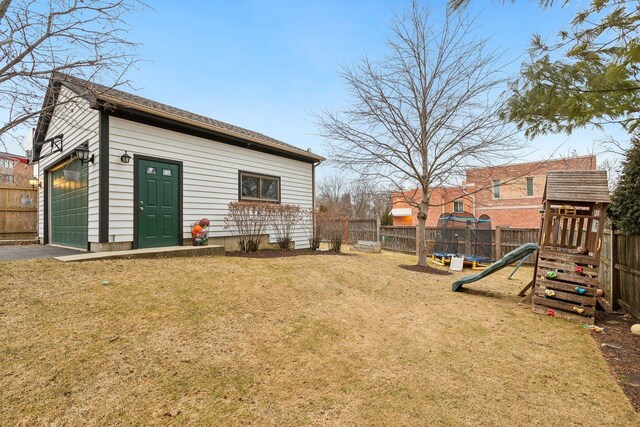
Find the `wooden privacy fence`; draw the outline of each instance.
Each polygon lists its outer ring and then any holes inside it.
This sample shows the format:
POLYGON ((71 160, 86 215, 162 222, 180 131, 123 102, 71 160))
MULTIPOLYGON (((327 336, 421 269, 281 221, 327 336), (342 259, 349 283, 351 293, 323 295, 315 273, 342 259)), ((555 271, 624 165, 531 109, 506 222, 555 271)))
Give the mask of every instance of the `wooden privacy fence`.
POLYGON ((347 243, 356 243, 360 240, 365 241, 372 241, 376 242, 379 241, 380 235, 379 236, 380 223, 380 219, 349 219, 347 223, 347 236, 348 234, 347 243))
MULTIPOLYGON (((507 253, 526 243, 538 243, 540 230, 536 228, 503 228, 499 227, 493 230, 493 258, 498 259, 502 258, 507 253)), ((525 264, 535 265, 535 255, 530 255, 525 262, 525 264)))
POLYGON ((608 301, 612 304, 612 308, 616 309, 621 306, 627 311, 640 319, 640 236, 628 236, 619 231, 604 230, 600 259, 599 280, 605 292, 608 301))
MULTIPOLYGON (((538 243, 539 229, 525 228, 497 228, 492 231, 492 258, 499 259, 507 253, 525 243, 538 243)), ((382 247, 385 249, 415 254, 416 252, 416 226, 381 226, 380 236, 382 247)), ((436 227, 427 227, 425 230, 425 238, 428 254, 432 254, 436 238, 436 227)), ((535 263, 535 257, 529 257, 524 263, 532 265, 535 263)), ((461 250, 468 250, 463 248, 465 243, 461 242, 461 250)))
POLYGON ((32 239, 37 237, 37 203, 38 191, 31 188, 0 186, 0 240, 32 239))
MULTIPOLYGON (((380 231, 382 248, 402 252, 415 254, 417 245, 416 240, 416 232, 417 230, 415 226, 383 226, 380 231)), ((425 230, 425 240, 427 244, 427 250, 430 255, 433 251, 433 248, 435 243, 436 231, 436 227, 427 227, 425 230)))

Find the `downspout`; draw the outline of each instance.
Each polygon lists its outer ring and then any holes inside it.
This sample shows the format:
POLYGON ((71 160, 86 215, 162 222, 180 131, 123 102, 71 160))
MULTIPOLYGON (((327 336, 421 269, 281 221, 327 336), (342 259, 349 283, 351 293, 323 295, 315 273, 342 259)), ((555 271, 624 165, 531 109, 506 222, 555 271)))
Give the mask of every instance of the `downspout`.
POLYGON ((315 212, 316 214, 315 204, 316 200, 315 181, 315 172, 316 166, 321 165, 321 160, 316 162, 312 163, 312 210, 311 215, 312 213, 312 242, 316 242, 316 229, 315 225, 316 221, 316 217, 315 212))

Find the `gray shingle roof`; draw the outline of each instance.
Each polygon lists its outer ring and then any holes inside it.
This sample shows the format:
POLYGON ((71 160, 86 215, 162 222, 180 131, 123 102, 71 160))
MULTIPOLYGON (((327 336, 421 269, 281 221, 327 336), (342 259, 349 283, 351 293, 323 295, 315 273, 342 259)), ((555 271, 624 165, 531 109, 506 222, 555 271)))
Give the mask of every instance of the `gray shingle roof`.
POLYGON ((547 175, 543 198, 545 200, 575 202, 610 203, 610 195, 608 187, 607 175, 606 171, 549 171, 547 175))
POLYGON ((66 75, 58 74, 54 78, 77 93, 85 95, 92 101, 102 101, 116 108, 121 104, 136 105, 156 112, 170 115, 178 119, 185 119, 196 125, 201 125, 207 128, 214 128, 220 132, 247 139, 258 144, 262 143, 267 146, 296 154, 300 156, 315 160, 322 161, 323 157, 308 151, 299 148, 263 134, 184 110, 111 87, 106 86, 66 75))

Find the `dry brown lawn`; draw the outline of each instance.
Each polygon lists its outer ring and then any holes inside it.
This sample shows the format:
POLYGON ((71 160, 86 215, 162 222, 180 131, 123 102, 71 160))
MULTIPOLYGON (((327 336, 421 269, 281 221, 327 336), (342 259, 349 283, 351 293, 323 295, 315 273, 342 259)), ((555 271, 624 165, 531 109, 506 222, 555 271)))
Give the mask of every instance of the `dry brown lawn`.
POLYGON ((510 268, 473 286, 465 293, 451 293, 450 286, 455 276, 435 276, 403 270, 397 265, 414 262, 414 257, 385 253, 376 255, 308 256, 273 259, 217 258, 100 261, 76 264, 42 261, 0 263, 0 424, 5 425, 144 425, 155 424, 182 425, 559 425, 640 426, 640 420, 617 384, 591 336, 580 325, 537 315, 516 304, 516 293, 532 272, 521 268, 516 280, 506 281, 510 268))

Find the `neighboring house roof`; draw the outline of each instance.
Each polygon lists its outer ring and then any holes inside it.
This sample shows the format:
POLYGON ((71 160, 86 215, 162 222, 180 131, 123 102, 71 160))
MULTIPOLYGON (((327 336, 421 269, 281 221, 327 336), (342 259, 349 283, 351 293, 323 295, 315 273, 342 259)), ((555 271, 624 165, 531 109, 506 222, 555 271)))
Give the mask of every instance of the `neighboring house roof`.
POLYGON ((604 203, 610 203, 610 195, 609 191, 606 171, 548 171, 543 197, 543 200, 550 200, 562 202, 581 202, 604 203))
POLYGON ((0 158, 10 159, 16 161, 23 162, 21 163, 26 163, 28 162, 28 158, 23 156, 18 155, 5 152, 0 152, 0 158))
MULTIPOLYGON (((63 85, 77 94, 86 98, 94 108, 104 108, 107 112, 121 109, 134 110, 199 128, 212 131, 268 148, 319 162, 325 159, 321 156, 259 133, 204 116, 174 107, 113 88, 63 74, 57 74, 52 77, 49 88, 45 97, 45 104, 55 101, 59 87, 63 85)), ((44 139, 51 115, 42 114, 40 118, 36 132, 36 141, 44 139)))

